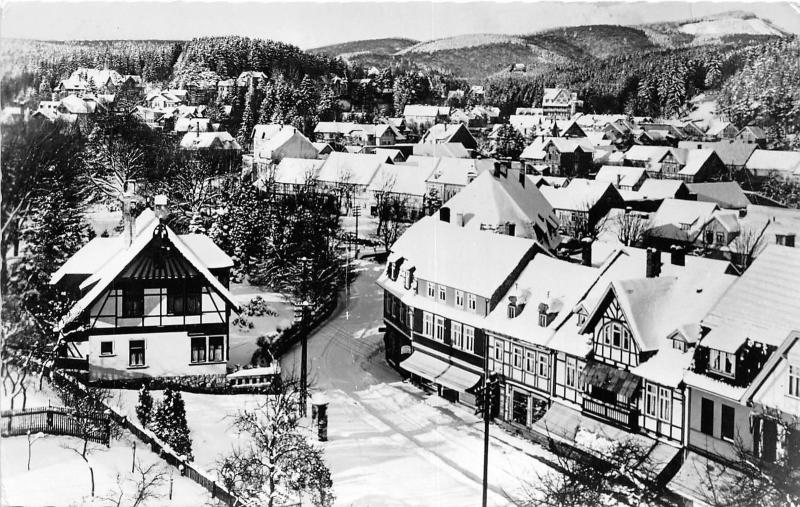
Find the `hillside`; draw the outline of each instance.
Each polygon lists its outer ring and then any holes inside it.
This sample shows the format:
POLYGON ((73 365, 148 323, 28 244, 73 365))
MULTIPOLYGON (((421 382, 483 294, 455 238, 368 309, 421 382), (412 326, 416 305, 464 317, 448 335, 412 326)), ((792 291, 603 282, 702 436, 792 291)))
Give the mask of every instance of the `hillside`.
POLYGON ((524 35, 498 34, 470 34, 418 42, 401 39, 382 39, 341 44, 313 50, 343 57, 356 64, 385 66, 390 64, 415 65, 425 68, 435 68, 475 82, 493 74, 502 73, 514 63, 525 63, 529 72, 538 73, 549 65, 584 61, 657 50, 706 45, 739 44, 787 35, 771 23, 749 13, 736 11, 707 17, 676 22, 651 24, 639 26, 595 25, 556 28, 524 35), (404 41, 404 47, 392 53, 390 41, 404 41))
POLYGON ((382 39, 359 40, 309 49, 308 52, 312 54, 323 54, 334 57, 340 57, 346 60, 362 55, 392 55, 418 43, 416 40, 404 38, 380 38, 382 39))

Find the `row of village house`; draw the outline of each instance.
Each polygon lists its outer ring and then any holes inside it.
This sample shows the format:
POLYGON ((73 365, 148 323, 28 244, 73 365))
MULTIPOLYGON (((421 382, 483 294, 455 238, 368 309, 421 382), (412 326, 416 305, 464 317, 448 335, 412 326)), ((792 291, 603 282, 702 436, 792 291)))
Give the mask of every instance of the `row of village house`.
POLYGON ((427 217, 410 228, 392 247, 385 271, 377 283, 384 289, 386 360, 451 400, 473 406, 475 389, 489 372, 499 374, 502 386, 498 415, 508 429, 537 438, 549 437, 592 452, 593 442, 634 440, 645 449, 653 465, 650 478, 691 501, 708 501, 701 469, 716 461, 736 460, 739 447, 769 462, 787 458, 791 466, 800 466, 800 331, 800 298, 800 249, 769 245, 745 273, 737 278, 728 262, 684 255, 679 249, 663 255, 660 251, 586 243, 580 265, 551 257, 546 245, 499 230, 494 234, 461 226, 446 207, 439 216, 427 217))

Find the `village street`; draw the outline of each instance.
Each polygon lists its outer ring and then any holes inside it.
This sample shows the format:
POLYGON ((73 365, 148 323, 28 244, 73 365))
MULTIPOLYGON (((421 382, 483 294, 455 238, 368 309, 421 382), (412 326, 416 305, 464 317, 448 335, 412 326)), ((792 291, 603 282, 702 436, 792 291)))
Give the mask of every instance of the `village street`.
MULTIPOLYGON (((416 505, 465 506, 480 505, 482 473, 482 423, 469 409, 449 403, 402 380, 400 374, 388 366, 384 359, 381 334, 382 294, 375 282, 384 266, 362 259, 358 266, 359 275, 331 318, 310 336, 308 347, 309 371, 315 396, 323 395, 329 403, 329 440, 325 445, 326 455, 332 470, 338 505, 416 505)), ((537 474, 546 471, 548 467, 533 456, 547 457, 548 453, 537 445, 509 436, 493 425, 490 455, 490 481, 489 504, 508 505, 524 480, 535 480, 537 474)), ((285 371, 299 371, 300 351, 298 346, 280 360, 285 371)))

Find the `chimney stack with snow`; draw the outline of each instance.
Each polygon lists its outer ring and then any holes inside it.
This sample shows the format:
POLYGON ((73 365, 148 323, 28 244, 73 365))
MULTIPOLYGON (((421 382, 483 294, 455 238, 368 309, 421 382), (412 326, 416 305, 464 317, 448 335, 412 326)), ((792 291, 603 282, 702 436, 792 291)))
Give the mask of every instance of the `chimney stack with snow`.
POLYGON ((671 245, 671 264, 678 266, 685 266, 685 253, 683 247, 676 245, 671 245))
POLYGON ((659 276, 661 269, 661 256, 660 252, 655 248, 650 247, 646 251, 646 278, 654 278, 659 276))
POLYGON ((581 239, 582 255, 582 264, 585 266, 592 266, 592 238, 586 237, 581 239))

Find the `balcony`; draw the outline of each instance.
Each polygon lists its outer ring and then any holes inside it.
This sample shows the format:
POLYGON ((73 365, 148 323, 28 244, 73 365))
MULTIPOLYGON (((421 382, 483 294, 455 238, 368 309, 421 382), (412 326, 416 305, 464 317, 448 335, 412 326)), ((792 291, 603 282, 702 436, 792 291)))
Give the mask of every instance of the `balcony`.
POLYGON ((583 397, 582 408, 584 413, 609 421, 613 424, 620 426, 626 429, 635 430, 638 428, 638 410, 636 409, 610 403, 586 396, 583 397))

